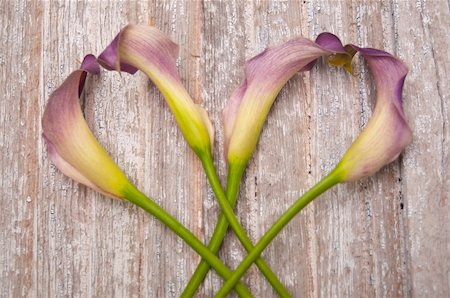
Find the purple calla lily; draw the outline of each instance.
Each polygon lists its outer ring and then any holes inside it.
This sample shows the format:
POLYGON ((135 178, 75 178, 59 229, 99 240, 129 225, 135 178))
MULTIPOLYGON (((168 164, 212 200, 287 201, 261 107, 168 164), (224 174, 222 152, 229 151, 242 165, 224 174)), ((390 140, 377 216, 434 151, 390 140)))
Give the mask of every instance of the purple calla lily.
POLYGON ((197 154, 210 153, 212 147, 213 137, 213 128, 206 111, 199 105, 194 103, 190 96, 184 87, 178 74, 176 66, 176 60, 178 56, 178 45, 169 39, 164 33, 153 27, 149 26, 128 25, 117 35, 111 43, 100 55, 98 59, 99 63, 108 70, 124 71, 133 74, 139 69, 145 73, 154 83, 162 93, 173 113, 185 138, 190 146, 197 154))
POLYGON ((92 54, 84 58, 81 68, 72 72, 62 85, 51 94, 42 118, 43 137, 47 147, 48 156, 59 170, 67 176, 107 196, 115 198, 124 198, 125 191, 131 187, 131 183, 98 142, 84 119, 79 100, 84 88, 87 73, 98 74, 100 70, 95 58, 92 54))

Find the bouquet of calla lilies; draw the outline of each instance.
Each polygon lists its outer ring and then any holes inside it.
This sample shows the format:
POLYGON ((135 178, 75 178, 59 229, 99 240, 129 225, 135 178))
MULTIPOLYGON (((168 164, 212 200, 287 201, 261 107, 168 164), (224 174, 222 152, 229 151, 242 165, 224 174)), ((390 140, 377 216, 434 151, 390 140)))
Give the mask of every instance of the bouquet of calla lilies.
POLYGON ((42 120, 43 138, 47 147, 48 156, 60 171, 69 177, 109 197, 129 201, 151 214, 172 230, 203 258, 181 295, 188 298, 194 295, 210 269, 214 269, 224 280, 222 288, 216 293, 216 297, 225 297, 232 289, 241 297, 252 297, 250 290, 239 280, 254 262, 280 297, 292 296, 261 256, 262 252, 280 232, 304 207, 321 194, 337 184, 355 180, 372 175, 385 165, 395 160, 412 140, 412 133, 406 120, 402 105, 402 88, 408 69, 401 60, 384 51, 370 48, 363 48, 350 44, 344 46, 336 35, 329 33, 321 33, 314 42, 305 38, 297 38, 267 49, 244 63, 245 78, 231 95, 223 112, 226 157, 228 166, 227 186, 224 190, 216 173, 212 156, 214 136, 213 128, 206 111, 194 102, 183 85, 177 71, 178 46, 162 32, 151 26, 128 25, 122 30, 97 58, 90 54, 85 57, 79 69, 75 70, 50 96, 42 120), (241 179, 258 141, 267 115, 278 94, 289 79, 299 72, 311 70, 317 60, 325 56, 329 64, 342 67, 352 73, 352 60, 357 51, 364 57, 375 81, 377 92, 373 116, 333 170, 296 201, 268 230, 256 244, 252 243, 236 217, 233 207, 237 199, 241 179), (164 96, 188 144, 199 158, 222 211, 209 244, 203 243, 176 219, 133 185, 96 139, 83 116, 79 100, 82 95, 87 75, 100 74, 100 66, 106 69, 133 74, 139 70, 145 73, 164 96), (231 270, 216 256, 229 225, 248 253, 236 269, 231 270))

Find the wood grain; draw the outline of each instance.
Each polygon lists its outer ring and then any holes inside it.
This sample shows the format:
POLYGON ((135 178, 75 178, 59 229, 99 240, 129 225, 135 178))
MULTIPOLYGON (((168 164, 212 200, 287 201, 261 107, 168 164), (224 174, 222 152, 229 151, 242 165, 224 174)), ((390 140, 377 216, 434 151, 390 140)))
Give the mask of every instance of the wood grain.
MULTIPOLYGON (((388 1, 249 1, 241 0, 219 1, 39 1, 3 0, 0 6, 0 64, 1 68, 0 141, 1 152, 0 233, 0 297, 178 297, 199 261, 199 257, 169 230, 140 210, 126 203, 108 199, 64 177, 48 160, 42 143, 40 120, 49 94, 76 68, 85 53, 98 54, 126 23, 154 24, 180 45, 179 72, 189 93, 208 110, 216 131, 215 158, 221 179, 225 182, 226 168, 223 158, 223 137, 221 111, 231 93, 243 78, 243 62, 268 47, 298 36, 313 38, 323 31, 334 32, 345 42, 384 49, 402 58, 411 67, 404 88, 404 109, 414 133, 414 141, 399 159, 370 178, 336 187, 314 202, 298 216, 264 252, 265 259, 296 297, 450 297, 450 216, 449 91, 450 5, 446 0, 388 1)), ((281 92, 269 116, 256 151, 245 174, 236 211, 254 243, 290 204, 331 169, 370 117, 374 103, 375 89, 363 60, 358 58, 354 77, 321 62, 309 73, 296 75, 281 92)), ((100 141, 139 188, 152 197, 205 242, 211 236, 219 210, 197 158, 186 145, 164 100, 156 88, 141 73, 134 76, 104 72, 99 76, 88 81, 83 107, 87 121, 100 141)), ((229 232, 219 256, 231 267, 235 267, 246 254, 234 236, 229 232)), ((272 297, 276 294, 253 266, 243 280, 257 297, 272 297)), ((221 278, 210 272, 197 296, 210 297, 221 287, 221 278)))

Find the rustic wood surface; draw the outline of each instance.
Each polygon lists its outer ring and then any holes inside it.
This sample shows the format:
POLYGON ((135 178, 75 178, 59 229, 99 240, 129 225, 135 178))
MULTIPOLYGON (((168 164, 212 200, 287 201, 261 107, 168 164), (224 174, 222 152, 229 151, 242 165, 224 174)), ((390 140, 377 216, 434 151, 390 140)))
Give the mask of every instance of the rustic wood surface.
MULTIPOLYGON (((399 159, 370 178, 336 187, 308 206, 264 252, 264 257, 296 297, 450 297, 450 240, 449 69, 450 17, 448 1, 417 0, 365 1, 141 1, 38 1, 2 0, 0 7, 1 124, 0 133, 1 162, 0 217, 0 297, 178 297, 199 261, 199 257, 167 228, 131 204, 106 198, 64 177, 48 160, 42 141, 40 120, 49 95, 77 66, 86 53, 98 54, 126 23, 154 24, 180 45, 179 71, 189 93, 207 109, 216 129, 215 159, 221 178, 225 180, 226 166, 223 160, 221 110, 232 91, 243 78, 243 62, 270 45, 275 45, 297 36, 314 38, 322 31, 334 32, 345 42, 384 49, 402 58, 411 67, 404 88, 404 108, 414 134, 414 141, 399 159)), ((236 211, 243 226, 255 242, 290 204, 331 169, 370 117, 376 92, 365 64, 360 58, 355 65, 358 75, 354 77, 320 63, 309 73, 295 76, 281 92, 269 116, 256 151, 245 175, 236 211)), ((189 227, 202 241, 208 241, 219 210, 198 160, 187 146, 162 96, 142 73, 134 76, 103 72, 88 83, 84 107, 87 120, 95 134, 136 185, 189 227)), ((254 265, 243 280, 258 298, 276 295, 254 265)), ((234 236, 229 232, 220 256, 232 268, 246 255, 234 236)), ((210 272, 198 295, 211 297, 223 284, 216 274, 210 272)))

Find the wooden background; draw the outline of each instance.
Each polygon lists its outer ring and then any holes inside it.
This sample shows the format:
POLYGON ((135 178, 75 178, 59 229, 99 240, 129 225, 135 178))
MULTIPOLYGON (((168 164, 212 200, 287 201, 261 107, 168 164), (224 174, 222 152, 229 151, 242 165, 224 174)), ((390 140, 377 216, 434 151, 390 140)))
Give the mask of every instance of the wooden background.
MULTIPOLYGON (((98 54, 126 23, 154 24, 180 45, 179 72, 190 94, 208 110, 216 131, 216 164, 224 181, 226 165, 223 161, 221 111, 232 91, 242 79, 244 61, 271 45, 275 45, 297 36, 315 38, 321 31, 332 31, 347 42, 384 49, 402 58, 411 67, 404 88, 404 107, 414 134, 414 141, 399 159, 370 178, 336 187, 314 202, 295 219, 264 253, 266 260, 296 297, 450 297, 449 118, 449 4, 446 0, 388 1, 148 1, 37 1, 3 0, 0 6, 1 125, 0 136, 1 161, 0 222, 0 297, 177 297, 200 260, 196 254, 164 226, 131 204, 108 199, 64 177, 49 161, 42 143, 40 119, 49 95, 75 69, 86 53, 98 54)), ((376 92, 363 60, 356 60, 356 77, 320 63, 309 73, 297 75, 283 89, 270 114, 257 149, 246 173, 236 211, 243 226, 255 242, 290 204, 331 169, 370 117, 376 92)), ((191 229, 205 242, 209 239, 219 211, 198 160, 187 146, 163 98, 142 73, 134 76, 103 72, 88 83, 84 109, 87 120, 96 135, 133 182, 191 229)), ((243 280, 257 297, 272 297, 276 294, 253 266, 243 280)), ((219 256, 234 268, 246 254, 230 232, 219 256)), ((221 279, 211 272, 198 295, 211 297, 221 286, 221 279)))

